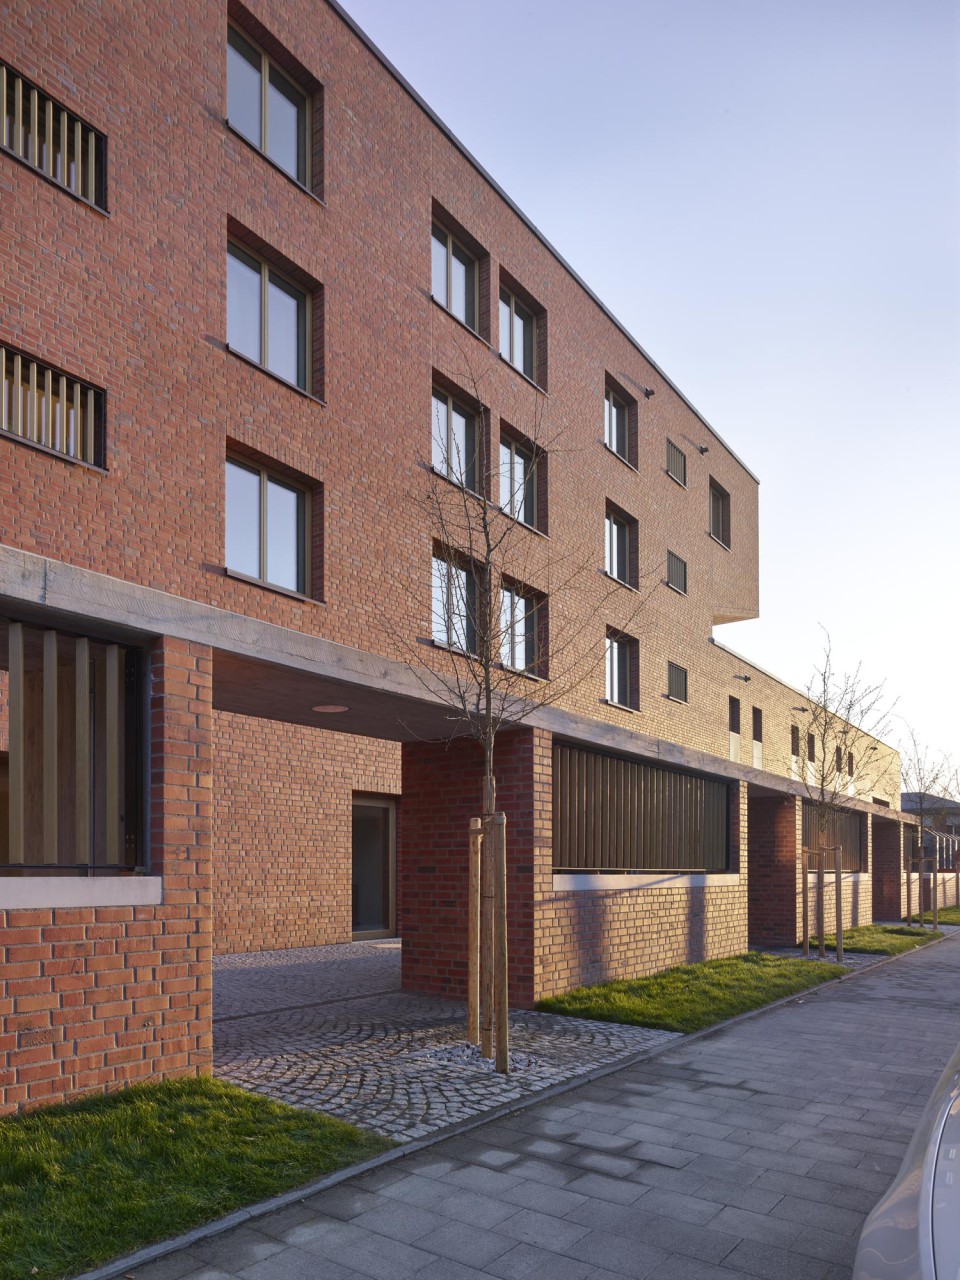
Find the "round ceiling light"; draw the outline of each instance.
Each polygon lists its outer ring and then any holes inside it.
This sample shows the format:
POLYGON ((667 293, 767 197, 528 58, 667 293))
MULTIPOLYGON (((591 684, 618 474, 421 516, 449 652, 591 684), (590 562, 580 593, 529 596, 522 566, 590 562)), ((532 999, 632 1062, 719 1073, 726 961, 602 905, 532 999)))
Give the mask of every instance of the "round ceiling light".
POLYGON ((347 712, 350 708, 346 705, 334 704, 320 704, 312 707, 312 711, 323 714, 334 714, 347 712))

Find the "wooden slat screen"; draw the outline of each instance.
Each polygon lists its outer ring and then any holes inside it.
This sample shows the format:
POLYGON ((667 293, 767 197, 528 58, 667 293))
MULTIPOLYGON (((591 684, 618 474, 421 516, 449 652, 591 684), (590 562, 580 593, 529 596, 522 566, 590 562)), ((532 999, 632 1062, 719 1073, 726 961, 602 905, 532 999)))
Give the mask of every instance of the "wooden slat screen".
MULTIPOLYGON (((819 847, 833 850, 838 844, 842 846, 842 870, 850 872, 862 871, 861 858, 861 825, 862 817, 859 813, 846 809, 835 809, 829 812, 822 839, 818 830, 817 806, 806 799, 803 803, 803 846, 809 850, 815 850, 819 847)), ((827 870, 833 866, 832 855, 827 856, 827 870)))
POLYGON ((622 872, 656 870, 685 871, 726 871, 729 867, 729 790, 727 784, 685 772, 670 770, 624 757, 588 750, 562 743, 554 743, 553 828, 554 871, 622 872))
POLYGON ((105 397, 103 391, 53 369, 28 355, 11 347, 0 346, 0 433, 25 440, 64 456, 104 467, 104 425, 105 397))

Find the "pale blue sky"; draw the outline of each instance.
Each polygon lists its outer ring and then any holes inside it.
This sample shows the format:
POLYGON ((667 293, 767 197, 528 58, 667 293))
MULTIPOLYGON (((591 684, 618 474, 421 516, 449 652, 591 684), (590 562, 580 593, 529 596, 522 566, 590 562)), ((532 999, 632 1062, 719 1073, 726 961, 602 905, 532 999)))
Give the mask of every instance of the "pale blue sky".
POLYGON ((882 680, 923 739, 960 757, 960 29, 958 0, 487 0, 482 7, 442 0, 344 0, 350 14, 761 479, 761 620, 717 629, 717 638, 802 687, 821 648, 820 621, 831 630, 836 662, 882 680))

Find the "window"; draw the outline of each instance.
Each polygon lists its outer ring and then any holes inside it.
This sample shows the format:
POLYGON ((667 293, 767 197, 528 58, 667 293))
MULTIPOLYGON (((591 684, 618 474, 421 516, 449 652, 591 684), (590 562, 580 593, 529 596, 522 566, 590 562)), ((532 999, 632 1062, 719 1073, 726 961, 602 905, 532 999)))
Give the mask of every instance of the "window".
POLYGON ((505 667, 536 673, 538 665, 538 641, 537 637, 538 605, 535 597, 518 586, 503 584, 501 592, 501 660, 505 667))
POLYGON ((685 560, 672 552, 668 552, 667 577, 667 582, 670 587, 683 594, 687 594, 687 566, 685 560))
POLYGON ((848 753, 847 760, 847 770, 848 776, 852 779, 854 775, 854 756, 852 751, 848 753))
POLYGON ((307 492, 254 463, 228 458, 226 465, 226 567, 230 570, 300 594, 306 594, 308 578, 307 530, 309 526, 307 492))
POLYGON ((501 288, 499 305, 500 355, 531 380, 536 380, 536 321, 534 315, 507 289, 501 288))
POLYGON ((436 643, 471 654, 476 652, 477 585, 475 574, 469 567, 435 554, 433 558, 432 599, 432 635, 436 643))
POLYGON ((478 437, 476 416, 457 402, 443 390, 434 388, 432 399, 432 466, 440 474, 472 491, 478 491, 478 437))
POLYGON ((686 487, 686 456, 684 452, 668 439, 667 444, 667 462, 666 469, 668 474, 682 485, 686 487))
POLYGON ((752 722, 753 740, 761 744, 763 740, 763 724, 762 709, 755 707, 752 710, 752 722))
POLYGON ((688 701, 688 673, 686 669, 672 662, 668 662, 668 697, 673 700, 685 703, 688 701))
POLYGON ((432 230, 432 292, 434 299, 471 329, 477 331, 477 263, 473 256, 465 249, 441 226, 434 222, 432 230))
POLYGON ((729 733, 739 735, 741 730, 741 706, 740 699, 731 695, 729 699, 728 722, 729 733))
POLYGON ((605 395, 604 414, 604 441, 607 447, 624 459, 628 459, 628 407, 625 401, 618 397, 609 387, 605 395))
POLYGON ((516 519, 532 527, 538 527, 537 480, 536 462, 532 450, 525 448, 509 437, 503 436, 500 443, 500 504, 502 509, 516 519))
POLYGON ((609 575, 625 583, 629 581, 629 533, 627 521, 608 511, 606 518, 606 538, 605 569, 609 575))
POLYGON ((791 728, 791 756, 797 758, 800 753, 800 732, 798 726, 794 725, 791 728))
POLYGON ((307 357, 309 312, 307 295, 270 266, 231 242, 228 246, 227 279, 227 341, 230 349, 261 365, 284 380, 304 390, 309 390, 307 357))
POLYGON ((106 211, 106 140, 103 135, 41 91, 6 64, 0 61, 0 146, 78 197, 106 211))
POLYGON ((838 746, 835 751, 835 771, 838 776, 843 773, 843 753, 842 748, 838 746))
POLYGON ((42 447, 65 457, 104 467, 104 392, 52 368, 13 348, 0 345, 0 435, 42 447))
POLYGON ((609 630, 606 637, 606 701, 628 708, 637 709, 639 705, 638 652, 638 643, 634 638, 609 630))
POLYGON ((807 756, 808 762, 812 764, 815 763, 816 756, 815 743, 815 737, 813 733, 808 733, 807 738, 807 756))
POLYGON ((308 98, 260 49, 231 26, 228 33, 227 73, 228 121, 231 126, 301 185, 309 186, 308 98))
POLYGON ((710 535, 727 548, 731 546, 730 535, 730 494, 711 477, 710 482, 710 535))

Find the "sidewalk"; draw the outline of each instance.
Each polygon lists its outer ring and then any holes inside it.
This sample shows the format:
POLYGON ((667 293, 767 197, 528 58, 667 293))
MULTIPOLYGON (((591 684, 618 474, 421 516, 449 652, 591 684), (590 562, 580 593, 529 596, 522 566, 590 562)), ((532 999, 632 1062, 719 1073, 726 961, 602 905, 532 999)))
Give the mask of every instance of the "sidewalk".
POLYGON ((957 1039, 960 944, 954 937, 841 983, 828 985, 712 1034, 678 1041, 655 1058, 633 1066, 361 1176, 131 1273, 139 1280, 354 1280, 367 1277, 467 1280, 493 1275, 508 1280, 614 1280, 623 1276, 670 1280, 734 1280, 738 1275, 778 1280, 848 1280, 860 1226, 899 1164, 917 1118, 957 1039))

